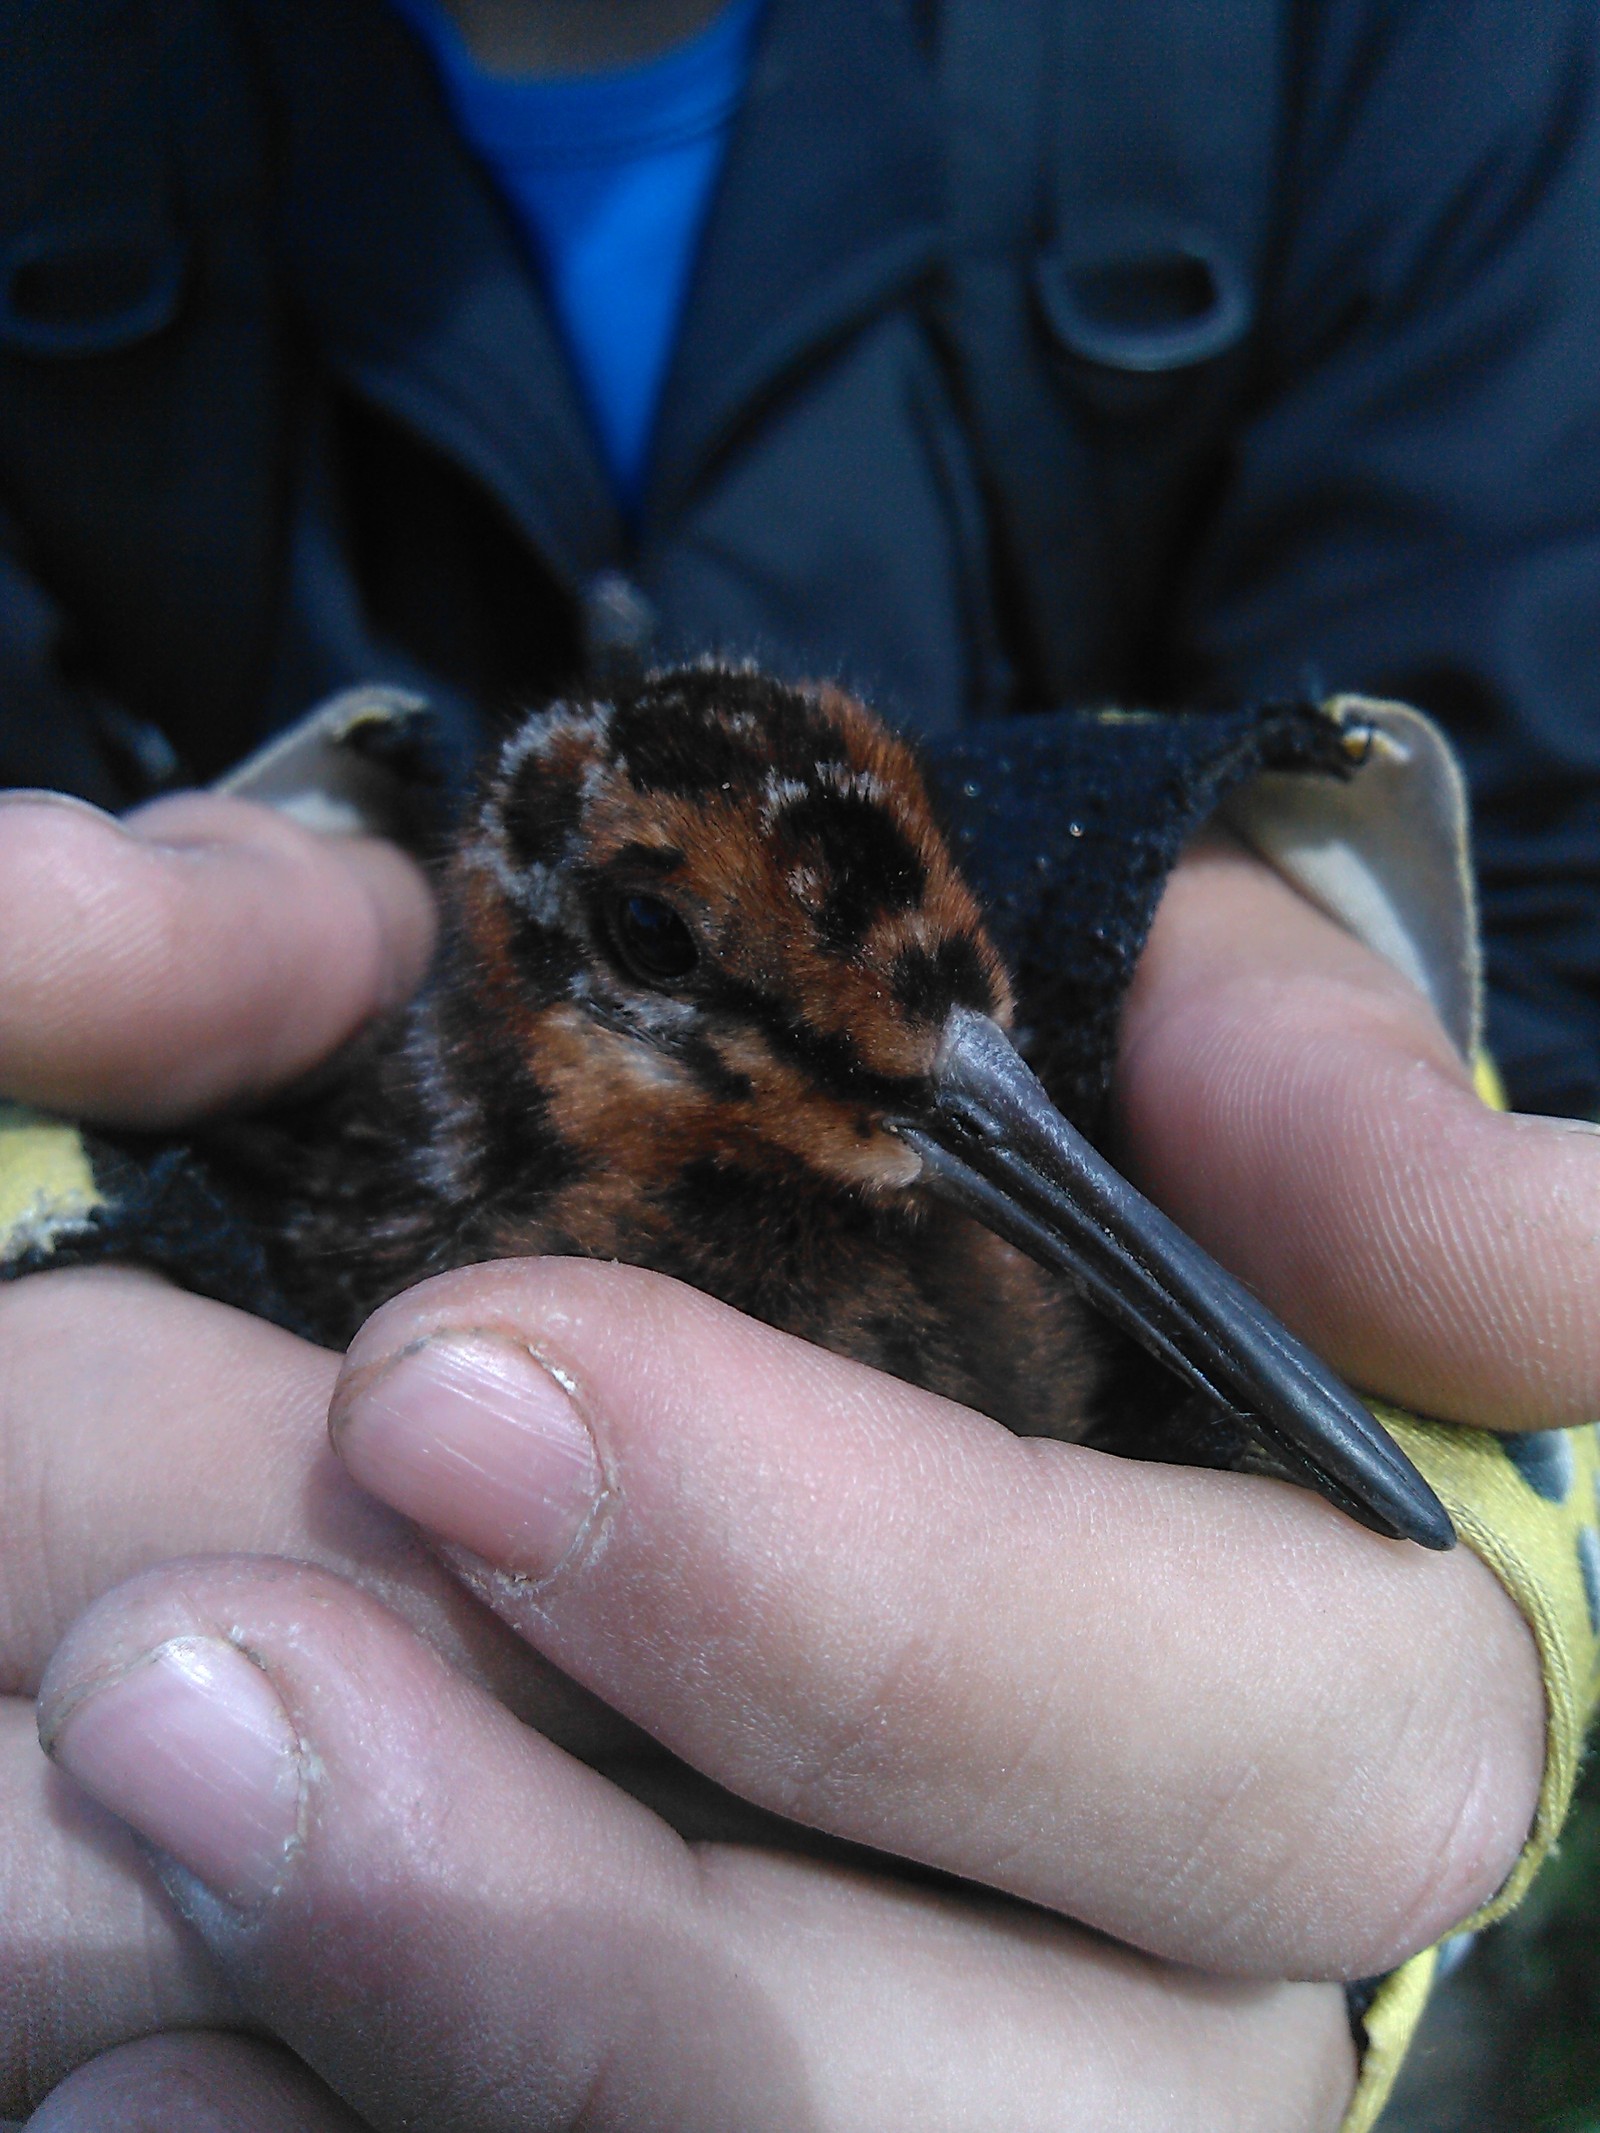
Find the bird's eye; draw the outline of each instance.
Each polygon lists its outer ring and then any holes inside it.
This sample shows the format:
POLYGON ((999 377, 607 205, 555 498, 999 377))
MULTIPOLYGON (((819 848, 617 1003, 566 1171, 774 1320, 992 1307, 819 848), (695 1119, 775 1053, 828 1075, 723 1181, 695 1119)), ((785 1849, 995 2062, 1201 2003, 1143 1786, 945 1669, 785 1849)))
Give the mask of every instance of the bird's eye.
POLYGON ((687 924, 668 903, 652 895, 637 893, 620 896, 610 908, 609 929, 617 957, 629 973, 646 985, 661 986, 678 983, 692 972, 699 960, 699 951, 687 924))

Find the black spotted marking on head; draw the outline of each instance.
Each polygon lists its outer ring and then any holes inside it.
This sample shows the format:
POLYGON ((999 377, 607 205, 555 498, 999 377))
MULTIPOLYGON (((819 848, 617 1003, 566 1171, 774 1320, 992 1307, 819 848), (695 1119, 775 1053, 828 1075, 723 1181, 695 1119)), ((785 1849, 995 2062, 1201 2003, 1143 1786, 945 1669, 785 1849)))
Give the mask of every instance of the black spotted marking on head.
POLYGON ((976 939, 969 934, 959 933, 947 937, 931 949, 913 944, 900 951, 891 968, 891 988, 896 1001, 913 1019, 941 1025, 957 1004, 985 1014, 993 1014, 999 1004, 976 939))
POLYGON ((694 800, 720 789, 750 784, 753 772, 752 752, 739 737, 729 733, 714 718, 678 716, 675 708, 640 698, 618 710, 612 726, 612 742, 636 790, 694 800))
POLYGON ((775 1055, 799 1067, 815 1086, 836 1095, 893 1109, 909 1102, 922 1086, 915 1077, 887 1075, 868 1067, 848 1032, 816 1030, 797 1013, 791 1001, 731 977, 725 970, 709 974, 700 996, 707 1010, 722 1010, 758 1027, 767 1038, 775 1055))
POLYGON ((500 811, 508 854, 518 869, 559 864, 571 835, 578 825, 583 804, 577 777, 553 775, 536 753, 529 753, 512 773, 500 811))
POLYGON ((917 907, 927 887, 926 867, 909 839, 884 806, 864 793, 817 790, 783 808, 778 823, 805 861, 817 866, 823 875, 823 898, 814 920, 819 939, 831 951, 847 953, 857 949, 876 920, 917 907))
POLYGON ((521 977, 539 998, 557 997, 584 965, 583 946, 567 931, 516 912, 511 933, 511 952, 521 977))
POLYGON ((611 744, 637 790, 696 800, 716 790, 755 791, 770 774, 803 782, 814 781, 821 768, 848 766, 848 747, 841 731, 813 696, 753 672, 701 666, 648 677, 635 692, 616 703, 610 730, 611 744))
POLYGON ((782 780, 802 783, 815 782, 821 771, 847 771, 852 767, 844 732, 815 700, 796 690, 775 690, 763 711, 764 735, 763 768, 776 774, 782 780))

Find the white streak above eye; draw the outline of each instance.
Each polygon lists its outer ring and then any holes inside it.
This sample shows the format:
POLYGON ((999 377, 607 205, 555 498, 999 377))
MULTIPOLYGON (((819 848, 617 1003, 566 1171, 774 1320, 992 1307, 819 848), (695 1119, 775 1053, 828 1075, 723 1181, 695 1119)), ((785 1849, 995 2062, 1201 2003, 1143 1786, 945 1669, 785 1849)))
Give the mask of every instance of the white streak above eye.
POLYGON ((873 771, 856 769, 848 765, 826 763, 820 766, 821 776, 839 797, 862 801, 881 808, 892 816, 896 812, 892 804, 896 796, 895 790, 873 771))
POLYGON ((775 771, 769 771, 764 779, 761 794, 761 827, 764 834, 770 833, 786 809, 810 796, 811 788, 799 780, 782 777, 775 771))

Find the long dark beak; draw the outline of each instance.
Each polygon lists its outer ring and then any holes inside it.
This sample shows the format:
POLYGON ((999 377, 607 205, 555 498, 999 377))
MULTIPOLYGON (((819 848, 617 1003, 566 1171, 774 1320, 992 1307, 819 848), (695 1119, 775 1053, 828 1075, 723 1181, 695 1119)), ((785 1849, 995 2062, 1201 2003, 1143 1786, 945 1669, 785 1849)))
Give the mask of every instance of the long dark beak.
POLYGON ((928 1113, 891 1122, 923 1161, 925 1183, 1047 1267, 1060 1272, 1109 1319, 1265 1443, 1278 1464, 1380 1534, 1443 1551, 1456 1542, 1451 1520, 1433 1491, 1380 1425, 1330 1371, 1243 1287, 1124 1179, 1057 1110, 997 1024, 983 1015, 957 1009, 947 1026, 935 1071, 935 1097, 928 1113))

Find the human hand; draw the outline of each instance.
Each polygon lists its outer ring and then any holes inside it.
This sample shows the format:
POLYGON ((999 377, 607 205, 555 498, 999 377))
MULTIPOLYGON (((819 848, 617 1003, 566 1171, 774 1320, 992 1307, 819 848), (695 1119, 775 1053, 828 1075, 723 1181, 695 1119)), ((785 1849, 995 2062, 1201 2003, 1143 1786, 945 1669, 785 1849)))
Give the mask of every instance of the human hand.
POLYGON ((1586 1123, 1494 1112, 1476 1094, 1470 1070, 1417 990, 1229 839, 1199 843, 1170 881, 1124 1012, 1117 1092, 1125 1161, 1148 1192, 1358 1387, 1437 1418, 1503 1429, 1534 1430, 1579 1425, 1600 1412, 1600 1320, 1593 1308, 1600 1181, 1600 1129, 1586 1123))
MULTIPOLYGON (((7 1547, 6 1561, 15 1566, 19 1590, 33 1602, 19 1610, 31 1635, 12 1647, 13 1680, 24 1690, 56 1628, 94 1590, 141 1563, 181 1546, 269 1547, 328 1556, 329 1513, 308 1517, 295 1484, 296 1452, 309 1473, 314 1469, 331 1364, 270 1331, 193 1300, 172 1295, 134 1275, 54 1276, 24 1284, 6 1302, 18 1340, 14 1344, 12 1412, 7 1416, 7 1440, 17 1461, 23 1489, 13 1493, 24 1529, 22 1548, 7 1547), (60 1413, 60 1383, 51 1397, 51 1373, 59 1371, 64 1343, 39 1336, 51 1332, 50 1312, 62 1313, 52 1322, 55 1333, 71 1328, 75 1354, 83 1367, 73 1397, 79 1432, 76 1455, 36 1442, 28 1466, 27 1425, 30 1419, 37 1434, 39 1419, 60 1413), (91 1493, 96 1476, 104 1476, 107 1443, 115 1443, 129 1483, 122 1506, 95 1504, 91 1493), (210 1484, 174 1498, 170 1473, 193 1471, 197 1455, 210 1484), (262 1412, 275 1415, 280 1422, 269 1449, 254 1459, 250 1453, 262 1412), (130 1449, 143 1439, 159 1444, 159 1454, 144 1473, 129 1470, 130 1449), (83 1338, 87 1314, 100 1314, 107 1335, 97 1365, 105 1374, 97 1379, 94 1341, 83 1338), (231 1390, 232 1397, 212 1400, 208 1411, 195 1390, 207 1377, 231 1390), (142 1351, 148 1364, 130 1375, 124 1366, 132 1326, 139 1327, 135 1348, 142 1351), (118 1283, 123 1312, 114 1325, 107 1315, 106 1295, 118 1283), (185 1354, 190 1360, 187 1374, 172 1374, 169 1359, 185 1354), (52 1488, 42 1476, 46 1459, 55 1452, 52 1488), (48 1496, 59 1509, 59 1523, 48 1528, 48 1496), (56 1565, 54 1578, 40 1574, 41 1555, 56 1565), (84 1551, 87 1562, 74 1563, 74 1551, 84 1551), (85 1536, 93 1535, 93 1547, 85 1551, 85 1536), (71 1564, 70 1575, 62 1578, 61 1569, 71 1564)), ((1408 1653, 1418 1663, 1371 1685, 1377 1730, 1387 1716, 1391 1731, 1401 1731, 1402 1688, 1433 1662, 1435 1685, 1454 1682, 1464 1726, 1450 1734, 1438 1751, 1457 1781, 1428 1797, 1404 1799, 1399 1818, 1408 1825, 1394 1831, 1395 1849, 1384 1863, 1385 1893, 1397 1884, 1391 1870, 1399 1862, 1399 1880, 1404 1881, 1407 1857, 1415 1864, 1436 1844, 1450 1851, 1457 1865, 1472 1855, 1477 1875, 1459 1876, 1454 1900, 1458 1911, 1472 1900, 1471 1888, 1492 1886, 1524 1828, 1536 1780, 1538 1696, 1524 1637, 1508 1605, 1485 1575, 1464 1558, 1436 1568, 1481 1587, 1476 1599, 1458 1593, 1442 1613, 1448 1617, 1442 1642, 1425 1620, 1419 1634, 1407 1637, 1408 1653), (1459 1804, 1463 1774, 1469 1767, 1476 1773, 1475 1807, 1452 1842, 1441 1840, 1440 1823, 1459 1804), (1484 1702, 1482 1673, 1498 1670, 1503 1678, 1484 1702), (1485 1841, 1485 1828, 1494 1825, 1493 1841, 1485 1841)), ((293 1021, 300 999, 292 982, 295 911, 307 923, 307 904, 323 923, 338 916, 341 898, 354 894, 350 884, 337 891, 321 878, 314 898, 299 906, 279 878, 262 883, 263 898, 251 921, 269 951, 256 971, 243 969, 224 955, 213 957, 207 991, 189 992, 184 974, 206 968, 206 956, 186 937, 180 907, 188 924, 199 926, 202 950, 213 918, 216 941, 224 942, 241 915, 228 910, 205 879, 205 865, 188 859, 186 879, 192 883, 155 928, 135 929, 135 939, 168 938, 175 951, 166 957, 147 955, 143 965, 134 967, 134 982, 120 996, 110 990, 108 981, 129 967, 127 958, 118 957, 115 927, 97 937, 91 928, 67 936, 51 933, 49 943, 61 982, 45 986, 38 977, 49 956, 29 959, 26 941, 13 932, 10 967, 0 969, 0 1000, 37 1002, 42 996, 80 1000, 80 1015, 94 1013, 94 1026, 112 1028, 117 1014, 131 1017, 138 1028, 138 1010, 146 1009, 145 1022, 172 1025, 174 1011, 195 1017, 190 1026, 195 1048, 206 1050, 208 1017, 215 1014, 221 1027, 248 1031, 252 1009, 259 971, 277 972, 279 989, 273 1015, 281 1019, 284 1000, 293 1021), (148 1014, 149 1001, 167 999, 160 1018, 148 1014), (83 951, 84 961, 73 963, 74 943, 83 951)), ((97 2029, 91 2018, 84 2033, 82 2000, 62 2021, 54 2039, 58 2064, 69 2063, 94 2042, 108 2042, 152 2021, 229 2019, 232 2003, 218 1994, 214 1976, 196 1968, 193 1952, 151 1902, 147 1883, 134 1903, 128 1889, 139 1886, 128 1870, 128 1854, 103 1853, 97 1865, 109 1871, 91 1890, 82 1881, 81 1846, 75 1849, 71 1834, 57 1831, 54 1855, 47 1844, 38 1856, 46 1868, 32 1913, 35 1926, 50 1916, 51 1898, 57 1899, 57 1952, 67 1944, 65 1974, 70 1977, 74 1954, 84 1960, 79 1976, 95 1980, 96 2011, 104 2012, 97 2029), (126 1962, 126 1942, 149 1935, 148 1946, 166 1963, 147 1962, 131 1996, 122 1994, 128 1975, 136 1966, 126 1962), (125 1944, 120 1964, 115 1954, 108 1960, 95 1945, 97 1935, 125 1944), (75 1872, 80 1877, 73 1891, 84 1902, 60 1904, 64 1879, 75 1872), (108 1976, 119 1978, 118 1986, 100 1999, 108 1976)), ((1209 1558, 1219 1576, 1225 1570, 1236 1592, 1242 1595, 1247 1628, 1266 1617, 1284 1534, 1275 1518, 1263 1518, 1262 1505, 1277 1503, 1284 1492, 1230 1478, 1221 1481, 1198 1475, 1170 1476, 1156 1470, 1119 1469, 1120 1480, 1138 1477, 1139 1492, 1181 1484, 1228 1492, 1224 1501, 1242 1511, 1250 1506, 1242 1531, 1209 1519, 1204 1533, 1178 1515, 1175 1528, 1189 1534, 1189 1554, 1209 1558), (1268 1573, 1259 1593, 1252 1581, 1261 1566, 1268 1573)), ((24 1054, 32 1079, 17 1076, 14 1061, 10 1085, 19 1093, 46 1098, 53 1087, 69 1089, 74 1099, 119 1116, 149 1116, 160 1105, 172 1105, 167 1061, 136 1052, 119 1066, 114 1046, 109 1048, 101 1082, 84 1090, 81 1062, 87 1031, 62 1014, 50 1034, 24 1054)), ((456 1617, 440 1625, 451 1604, 442 1579, 431 1585, 416 1556, 405 1559, 401 1528, 380 1525, 370 1559, 352 1564, 347 1551, 340 1566, 381 1582, 388 1597, 416 1610, 424 1599, 423 1626, 434 1636, 453 1638, 455 1658, 477 1667, 503 1694, 517 1695, 504 1647, 483 1645, 483 1632, 463 1629, 456 1617)), ((1331 1874, 1330 1855, 1311 1850, 1302 1892, 1323 1913, 1321 1949, 1294 1945, 1292 1921, 1285 1921, 1283 1942, 1243 1959, 1284 1967, 1359 1967, 1396 1923, 1391 1912, 1385 1927, 1370 1916, 1373 1890, 1347 1885, 1332 1906, 1318 1878, 1331 1874)), ((1365 1564, 1387 1562, 1392 1558, 1385 1548, 1352 1530, 1347 1533, 1331 1515, 1308 1500, 1288 1498, 1295 1505, 1293 1516, 1323 1521, 1315 1531, 1338 1530, 1341 1547, 1377 1551, 1354 1567, 1343 1554, 1313 1580, 1320 1586, 1343 1575, 1352 1619, 1362 1621, 1364 1638, 1369 1614, 1387 1604, 1379 1586, 1370 1581, 1365 1564)), ((738 1551, 730 1571, 719 1560, 710 1536, 700 1532, 696 1544, 704 1552, 698 1575, 708 1593, 722 1592, 723 1599, 743 1592, 742 1579, 757 1589, 747 1596, 759 1615, 776 1604, 770 1595, 763 1601, 757 1565, 738 1551)), ((808 1500, 788 1505, 793 1531, 802 1543, 809 1530, 820 1557, 859 1581, 861 1537, 832 1532, 825 1521, 813 1526, 818 1510, 808 1500), (836 1559, 847 1539, 853 1547, 842 1563, 836 1559)), ((1544 1287, 1518 1302, 1524 1326, 1562 1305, 1562 1282, 1574 1289, 1584 1267, 1574 1224, 1574 1249, 1566 1260, 1557 1252, 1547 1261, 1544 1287)), ((1150 1856, 1132 1859, 1126 1848, 1104 1854, 1105 1888, 1085 1892, 1083 1904, 1116 1894, 1112 1886, 1123 1874, 1160 1888, 1159 1868, 1153 1872, 1150 1856)), ((1151 1527, 1136 1500, 1124 1502, 1122 1523, 1113 1526, 1112 1537, 1121 1538, 1123 1556, 1148 1570, 1151 1527)), ((972 1729, 992 1730, 988 1716, 968 1710, 946 1746, 941 1734, 935 1759, 955 1770, 971 1762, 972 1729)), ((1154 1645, 1166 1629, 1166 1610, 1162 1607, 1163 1589, 1147 1578, 1142 1602, 1131 1598, 1130 1639, 1155 1627, 1154 1645)), ((1371 1733, 1363 1734, 1351 1761, 1333 1766, 1351 1778, 1379 1782, 1383 1756, 1373 1763, 1371 1733)), ((40 1801, 24 1798, 26 1784, 15 1788, 13 1826, 24 1844, 38 1830, 40 1801)), ((631 1664, 646 1671, 654 1664, 643 1624, 624 1624, 620 1632, 625 1644, 637 1639, 631 1664)), ((236 1053, 239 1083, 255 1088, 265 1076, 247 1040, 236 1053)), ((797 1668, 791 1692, 798 1706, 827 1684, 812 1683, 799 1653, 786 1652, 797 1668)), ((916 1831, 885 1830, 890 1846, 920 1857, 930 1855, 930 1843, 916 1841, 916 1831)), ((45 842, 62 835, 69 844, 91 833, 81 820, 68 831, 63 816, 41 826, 45 842)), ((1238 1871, 1224 1844, 1209 1866, 1224 1900, 1230 1877, 1238 1871)), ((125 915, 135 922, 149 918, 139 904, 140 882, 123 883, 120 901, 125 915)), ((94 885, 117 855, 79 851, 86 877, 94 885)), ((1065 1458, 1078 1472, 1094 1455, 1041 1447, 1025 1456, 1065 1458)), ((1432 1271, 1446 1293, 1460 1271, 1453 1266, 1448 1245, 1432 1271)), ((1137 1933, 1137 1903, 1125 1913, 1114 1906, 1105 1914, 1115 1929, 1137 1933)), ((29 879, 49 879, 51 864, 61 864, 35 844, 29 879)), ((1286 1648, 1308 1666, 1338 1646, 1317 1645, 1309 1651, 1292 1640, 1286 1648)), ((7 1972, 22 1979, 19 2001, 25 2001, 31 1984, 35 1995, 30 2008, 18 2010, 38 2017, 38 1979, 29 1980, 25 1969, 7 1972)), ((960 1656, 969 1679, 987 1663, 985 1652, 951 1652, 952 1663, 960 1656)), ((861 1595, 868 1630, 871 1629, 873 1603, 882 1606, 885 1594, 876 1586, 861 1595)), ((1146 999, 1144 1028, 1160 1036, 1160 987, 1156 987, 1154 1016, 1146 999)), ((1383 1775, 1380 1790, 1394 1783, 1403 1798, 1408 1773, 1403 1765, 1383 1775)), ((357 987, 343 997, 339 1014, 328 1013, 327 1022, 332 1035, 349 1023, 341 1020, 357 987)), ((338 1530, 339 1520, 355 1516, 354 1498, 340 1499, 331 1526, 338 1530)), ((1322 2037, 1338 2036, 1342 2079, 1348 2079, 1348 2051, 1340 2033, 1323 2027, 1322 2037)), ((1058 1794, 1070 1771, 1037 1772, 1058 1794)), ((1237 2039, 1221 2055, 1229 2059, 1228 2078, 1238 2081, 1237 2039)), ((912 1415, 909 1426, 919 1443, 930 1428, 927 1417, 912 1415)), ((1299 1714, 1281 1709, 1270 1721, 1269 1731, 1277 1732, 1299 1714)), ((1326 2026, 1336 1997, 1322 1992, 1316 1999, 1326 2026)), ((588 1280, 637 1280, 638 1278, 577 1269, 588 1280)), ((1273 2066, 1281 2104, 1282 2072, 1270 2051, 1261 2063, 1273 2066)), ((890 1769, 877 1774, 886 1795, 896 1790, 890 1769)), ((678 1297, 673 1309, 704 1310, 697 1300, 678 1297)), ((213 1099, 226 1093, 226 1083, 214 1078, 206 1092, 213 1099)), ((1293 1145, 1281 1150, 1278 1159, 1292 1171, 1293 1145)), ((4 867, 6 825, 0 820, 0 869, 4 867)), ((951 1410, 942 1410, 937 1431, 952 1427, 951 1410)), ((1426 1932, 1426 1919, 1421 1911, 1412 1922, 1413 1932, 1426 1932)), ((1091 1617, 1097 1605, 1092 1586, 1084 1587, 1091 1617)), ((415 916, 408 890, 397 901, 415 916)), ((1419 1790, 1421 1773, 1412 1768, 1410 1790, 1419 1790)), ((1240 1960, 1219 1946, 1215 1960, 1240 1960)), ((300 1064, 316 1049, 302 1042, 300 1064)), ((114 914, 119 900, 110 897, 102 908, 114 914)), ((1040 1588, 1034 1587, 1034 1606, 1044 1606, 1040 1588)), ((1210 1950, 1196 1943, 1202 1960, 1212 1959, 1210 1950)), ((1153 1710, 1163 1710, 1159 1683, 1153 1710)), ((1240 941, 1242 959, 1248 961, 1248 941, 1240 941)), ((1262 1712, 1246 1723, 1261 1729, 1262 1712)), ((286 826, 274 826, 271 835, 288 834, 286 826)), ((96 824, 93 835, 115 836, 96 824)), ((282 1029, 274 1027, 274 1042, 283 1043, 282 1029)), ((855 1644, 870 1653, 870 1637, 855 1644)), ((26 1017, 7 1018, 15 1030, 26 1017)), ((883 1397, 883 1387, 874 1380, 876 1400, 883 1397)), ((978 1694, 976 1702, 986 1713, 987 1699, 978 1694)), ((718 1769, 714 1751, 703 1759, 718 1769)), ((719 1500, 709 1486, 705 1502, 719 1500)), ((1277 886, 1262 876, 1263 891, 1277 886)), ((826 1718, 825 1702, 818 1705, 819 1719, 826 1718)), ((879 1628, 894 1629, 893 1615, 879 1628)), ((1381 972, 1369 974, 1382 986, 1381 972)), ((42 831, 36 820, 29 834, 42 831)))

